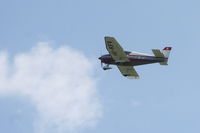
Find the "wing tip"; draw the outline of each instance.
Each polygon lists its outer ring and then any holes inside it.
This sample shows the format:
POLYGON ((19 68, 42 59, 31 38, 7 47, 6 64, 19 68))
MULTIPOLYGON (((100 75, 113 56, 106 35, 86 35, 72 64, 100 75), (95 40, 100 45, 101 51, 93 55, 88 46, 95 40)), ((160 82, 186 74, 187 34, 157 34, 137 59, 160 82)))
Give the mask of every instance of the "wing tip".
POLYGON ((128 78, 129 79, 139 79, 140 77, 139 76, 135 76, 123 75, 124 76, 128 78))
POLYGON ((110 39, 114 39, 114 37, 109 36, 105 36, 104 38, 105 40, 110 39))
POLYGON ((139 76, 127 76, 128 79, 139 79, 139 76))

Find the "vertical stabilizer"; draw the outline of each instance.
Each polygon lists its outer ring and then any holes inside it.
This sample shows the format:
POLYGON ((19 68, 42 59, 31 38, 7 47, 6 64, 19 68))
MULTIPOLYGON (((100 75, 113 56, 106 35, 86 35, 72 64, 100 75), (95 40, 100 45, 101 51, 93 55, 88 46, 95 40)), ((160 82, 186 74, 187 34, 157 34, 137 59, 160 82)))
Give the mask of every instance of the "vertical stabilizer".
POLYGON ((162 52, 162 53, 166 59, 166 61, 162 62, 160 62, 160 65, 168 65, 168 59, 170 54, 170 50, 171 52, 172 47, 165 47, 162 52))
POLYGON ((171 50, 173 48, 171 47, 165 47, 162 52, 164 54, 165 58, 168 58, 171 50))

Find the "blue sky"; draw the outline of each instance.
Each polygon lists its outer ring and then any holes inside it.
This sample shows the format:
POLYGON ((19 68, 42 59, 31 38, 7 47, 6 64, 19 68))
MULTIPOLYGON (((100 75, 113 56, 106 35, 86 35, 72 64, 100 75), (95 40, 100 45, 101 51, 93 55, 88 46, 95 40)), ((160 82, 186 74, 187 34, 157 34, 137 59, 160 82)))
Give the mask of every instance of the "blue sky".
MULTIPOLYGON (((166 1, 160 0, 154 0, 150 1, 144 0, 127 0, 123 1, 105 0, 97 1, 87 0, 83 1, 77 0, 53 0, 49 1, 45 0, 36 0, 28 1, 24 0, 14 1, 2 1, 0 3, 0 47, 1 51, 8 51, 10 55, 15 55, 19 53, 27 52, 39 42, 51 42, 52 47, 55 49, 66 45, 82 53, 95 64, 93 69, 94 73, 93 77, 97 80, 97 88, 99 99, 103 109, 102 118, 98 118, 95 126, 83 128, 77 131, 83 133, 98 133, 107 132, 116 133, 127 132, 144 133, 148 132, 153 133, 167 132, 175 133, 180 132, 184 133, 188 132, 199 133, 200 131, 199 122, 200 124, 199 89, 199 70, 200 64, 198 60, 200 45, 200 25, 199 8, 200 2, 196 0, 170 0, 166 1), (141 52, 151 53, 151 48, 157 48, 161 49, 166 46, 172 46, 173 48, 169 61, 169 66, 165 67, 155 64, 135 67, 140 75, 140 80, 130 80, 121 76, 116 67, 109 71, 103 71, 97 58, 102 53, 107 53, 104 42, 104 36, 114 36, 126 50, 133 50, 141 52)), ((39 117, 33 103, 26 98, 18 95, 3 95, 0 99, 0 104, 1 108, 0 113, 0 132, 10 133, 15 132, 23 133, 28 132, 34 132, 34 119, 39 117), (19 108, 22 113, 18 113, 19 108)), ((72 64, 67 62, 69 66, 72 64)))

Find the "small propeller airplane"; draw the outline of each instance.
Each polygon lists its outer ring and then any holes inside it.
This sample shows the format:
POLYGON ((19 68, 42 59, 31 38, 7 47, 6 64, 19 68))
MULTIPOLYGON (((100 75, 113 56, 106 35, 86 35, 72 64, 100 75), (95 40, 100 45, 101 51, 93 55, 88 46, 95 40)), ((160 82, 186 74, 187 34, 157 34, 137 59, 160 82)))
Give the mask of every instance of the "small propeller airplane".
POLYGON ((103 69, 103 70, 107 70, 112 69, 109 65, 116 65, 123 76, 127 77, 128 78, 133 78, 137 79, 140 77, 134 68, 134 66, 135 66, 147 64, 158 63, 161 65, 168 65, 168 60, 170 52, 172 48, 173 47, 166 47, 161 51, 158 49, 152 49, 154 56, 137 52, 124 51, 123 49, 114 37, 105 37, 105 40, 106 48, 109 53, 110 54, 103 55, 100 57, 99 58, 101 61, 101 65, 103 69))

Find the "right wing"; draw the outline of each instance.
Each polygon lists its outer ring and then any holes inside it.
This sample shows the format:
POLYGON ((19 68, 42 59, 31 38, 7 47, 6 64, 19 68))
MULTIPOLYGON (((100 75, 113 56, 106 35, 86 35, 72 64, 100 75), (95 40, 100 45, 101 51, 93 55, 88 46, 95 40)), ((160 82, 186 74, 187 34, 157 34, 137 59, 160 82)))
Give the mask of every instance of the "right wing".
POLYGON ((116 40, 114 37, 105 37, 105 41, 106 47, 108 51, 112 57, 115 61, 116 62, 128 62, 129 60, 126 54, 123 49, 120 45, 116 40))
POLYGON ((117 66, 122 74, 122 75, 126 77, 131 78, 139 79, 139 76, 135 69, 131 66, 123 66, 117 65, 117 66))

